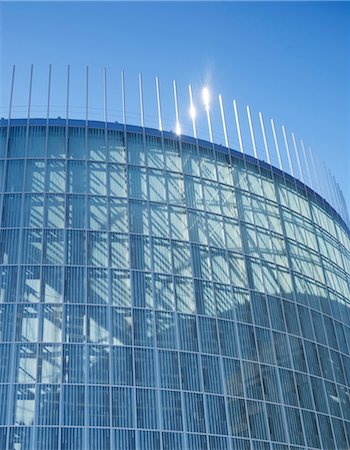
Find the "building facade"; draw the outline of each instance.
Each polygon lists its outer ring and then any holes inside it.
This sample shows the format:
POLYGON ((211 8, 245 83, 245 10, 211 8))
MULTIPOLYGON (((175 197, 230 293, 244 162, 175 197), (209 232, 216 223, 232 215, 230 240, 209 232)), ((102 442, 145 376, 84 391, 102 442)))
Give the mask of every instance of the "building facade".
POLYGON ((0 120, 0 448, 6 450, 112 450, 279 450, 350 449, 350 233, 340 216, 323 198, 293 177, 261 161, 226 148, 190 138, 156 130, 110 123, 55 119, 0 120))

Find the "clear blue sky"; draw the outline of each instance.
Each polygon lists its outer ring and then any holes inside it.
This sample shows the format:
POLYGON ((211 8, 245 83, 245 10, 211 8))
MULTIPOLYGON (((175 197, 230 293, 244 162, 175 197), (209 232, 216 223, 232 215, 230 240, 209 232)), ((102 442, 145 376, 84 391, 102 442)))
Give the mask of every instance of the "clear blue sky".
MULTIPOLYGON (((72 84, 70 104, 73 116, 83 116, 84 98, 84 72, 86 64, 90 66, 90 97, 91 115, 103 106, 102 69, 107 66, 110 118, 120 120, 120 70, 124 68, 126 77, 128 121, 138 123, 137 78, 139 72, 143 72, 146 110, 148 125, 156 125, 156 107, 154 81, 156 74, 160 77, 165 128, 174 128, 174 112, 172 96, 172 80, 177 79, 180 101, 180 110, 185 131, 189 128, 187 85, 192 82, 197 103, 201 87, 206 84, 211 88, 213 100, 213 125, 216 141, 223 142, 217 98, 218 92, 223 95, 231 141, 238 147, 233 124, 232 99, 237 98, 242 120, 248 103, 254 116, 254 125, 258 133, 257 112, 263 111, 266 124, 272 116, 279 128, 283 123, 288 131, 292 131, 325 160, 340 183, 349 206, 350 194, 350 5, 346 2, 296 2, 292 3, 234 2, 211 3, 207 2, 179 3, 59 2, 3 2, 0 6, 1 15, 0 34, 1 41, 0 100, 1 115, 6 116, 10 79, 11 65, 17 64, 17 81, 14 102, 17 114, 25 114, 23 107, 27 102, 29 65, 34 63, 33 116, 40 115, 38 106, 46 103, 47 67, 50 62, 53 66, 53 90, 52 105, 63 114, 66 64, 70 62, 72 84)), ((203 137, 208 137, 203 110, 198 118, 203 137)), ((261 138, 257 135, 258 145, 262 146, 261 138)), ((273 147, 272 137, 269 133, 270 146, 273 147)), ((282 136, 279 130, 279 138, 282 146, 282 136)), ((245 140, 250 144, 248 134, 245 140)))

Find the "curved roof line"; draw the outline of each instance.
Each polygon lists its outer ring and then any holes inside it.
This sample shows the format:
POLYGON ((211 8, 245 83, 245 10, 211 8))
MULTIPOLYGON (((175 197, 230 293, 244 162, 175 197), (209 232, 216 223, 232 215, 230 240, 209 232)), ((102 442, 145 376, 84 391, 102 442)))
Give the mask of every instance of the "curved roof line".
POLYGON ((214 149, 222 153, 229 154, 238 159, 248 162, 265 169, 270 170, 277 175, 282 176, 288 181, 295 183, 296 187, 300 189, 304 189, 308 195, 315 196, 317 200, 322 202, 325 206, 325 210, 329 209, 338 219, 350 236, 350 227, 345 220, 335 208, 323 197, 307 185, 295 177, 266 162, 237 150, 225 146, 220 144, 212 143, 208 141, 186 135, 179 135, 172 131, 168 131, 128 124, 124 124, 119 122, 108 122, 93 120, 73 119, 59 118, 38 118, 22 119, 20 118, 10 119, 0 118, 0 128, 10 125, 19 126, 34 125, 41 126, 66 126, 85 127, 112 130, 124 132, 144 133, 151 136, 165 138, 199 146, 210 149, 214 149))

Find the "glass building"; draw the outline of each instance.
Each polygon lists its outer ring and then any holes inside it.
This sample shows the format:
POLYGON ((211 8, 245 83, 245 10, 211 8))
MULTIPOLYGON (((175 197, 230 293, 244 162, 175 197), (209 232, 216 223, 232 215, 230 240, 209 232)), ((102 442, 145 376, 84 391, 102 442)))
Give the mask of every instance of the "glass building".
POLYGON ((0 120, 0 449, 7 450, 273 450, 350 449, 350 232, 338 213, 318 194, 290 175, 250 156, 200 140, 151 129, 111 123, 56 119, 0 120))

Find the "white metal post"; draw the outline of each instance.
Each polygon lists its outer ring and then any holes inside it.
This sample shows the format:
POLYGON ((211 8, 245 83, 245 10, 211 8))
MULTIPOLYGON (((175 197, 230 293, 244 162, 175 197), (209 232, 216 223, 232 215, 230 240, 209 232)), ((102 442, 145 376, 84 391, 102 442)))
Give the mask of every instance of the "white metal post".
POLYGON ((85 114, 86 126, 88 126, 88 116, 89 100, 88 96, 89 92, 89 68, 90 67, 86 66, 86 80, 85 99, 85 114))
POLYGON ((66 123, 68 126, 69 112, 69 103, 70 85, 70 66, 68 63, 67 70, 67 84, 66 101, 66 123))
POLYGON ((264 144, 266 155, 267 161, 271 166, 271 163, 269 151, 264 125, 263 116, 261 112, 259 112, 259 116, 261 128, 264 144))
POLYGON ((181 127, 179 117, 178 98, 177 91, 177 87, 176 80, 173 80, 173 85, 174 103, 175 107, 176 125, 176 129, 175 127, 176 134, 180 136, 181 134, 181 127))
POLYGON ((104 116, 105 126, 107 126, 108 117, 107 110, 107 72, 105 67, 104 69, 104 116))
POLYGON ((31 64, 30 75, 29 91, 28 104, 27 119, 28 123, 29 123, 31 107, 32 91, 33 73, 33 64, 31 64))
POLYGON ((305 163, 308 176, 309 182, 310 182, 310 186, 313 190, 313 184, 311 176, 310 168, 309 165, 305 148, 303 139, 301 139, 301 146, 303 153, 303 155, 305 163))
POLYGON ((139 93, 140 107, 141 125, 143 129, 145 125, 144 122, 144 115, 143 96, 143 90, 142 75, 143 74, 139 73, 139 93))
POLYGON ((284 140, 287 155, 290 171, 291 174, 294 178, 294 172, 291 158, 289 148, 287 137, 284 125, 282 125, 282 129, 284 140))
POLYGON ((206 112, 208 126, 210 142, 213 143, 213 139, 212 126, 210 112, 210 100, 209 96, 210 96, 208 88, 205 87, 202 92, 203 100, 206 112))
POLYGON ((314 174, 316 179, 317 189, 318 192, 321 196, 321 187, 320 180, 318 176, 318 173, 316 169, 315 161, 313 156, 313 152, 311 147, 309 147, 309 152, 313 169, 314 174))
POLYGON ((157 100, 158 114, 159 130, 162 131, 163 131, 162 119, 161 110, 161 101, 160 94, 159 79, 160 78, 156 77, 156 88, 157 100))
POLYGON ((47 123, 48 125, 50 110, 50 105, 51 87, 51 64, 49 64, 48 81, 48 88, 47 105, 47 113, 46 117, 47 119, 47 123))
POLYGON ((270 119, 272 131, 273 133, 274 141, 276 149, 279 165, 280 170, 284 171, 283 170, 283 166, 281 157, 280 152, 277 136, 275 128, 274 120, 272 119, 270 119))
POLYGON ((292 139, 295 152, 296 156, 299 173, 301 181, 304 183, 304 178, 300 161, 299 154, 298 150, 294 133, 292 131, 291 136, 292 134, 292 139))
POLYGON ((219 94, 219 99, 221 115, 223 130, 224 134, 225 142, 226 147, 229 148, 229 142, 227 132, 225 115, 224 110, 222 98, 221 94, 219 94))
POLYGON ((237 106, 235 98, 233 101, 233 105, 235 117, 236 124, 238 135, 239 142, 240 148, 241 153, 244 153, 242 140, 240 126, 238 113, 237 106))
POLYGON ((188 86, 189 91, 190 105, 190 114, 192 121, 193 130, 194 138, 197 139, 197 135, 196 118, 196 110, 193 102, 192 87, 190 83, 188 86))
POLYGON ((255 138, 253 128, 251 117, 250 110, 249 106, 247 104, 247 107, 246 107, 248 119, 250 131, 253 148, 254 153, 254 157, 257 159, 258 158, 257 153, 255 138))
POLYGON ((123 119, 124 129, 126 128, 126 107, 125 88, 125 81, 124 70, 122 70, 121 73, 122 94, 122 115, 123 119))

